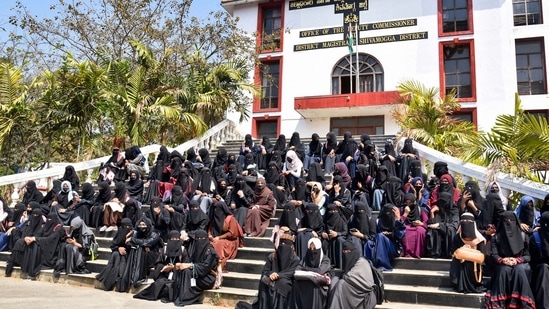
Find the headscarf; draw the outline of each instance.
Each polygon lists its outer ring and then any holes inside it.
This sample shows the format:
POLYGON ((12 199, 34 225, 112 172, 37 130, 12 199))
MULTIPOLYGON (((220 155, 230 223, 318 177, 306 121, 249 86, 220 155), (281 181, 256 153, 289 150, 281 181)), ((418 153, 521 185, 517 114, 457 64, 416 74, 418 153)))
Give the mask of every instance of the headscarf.
POLYGON ((180 238, 179 240, 180 235, 179 231, 175 230, 171 230, 168 234, 168 238, 166 248, 166 253, 165 253, 167 257, 172 258, 178 257, 182 255, 182 244, 180 238), (177 240, 172 240, 172 238, 177 238, 177 240))
POLYGON ((488 188, 487 186, 486 195, 487 195, 490 193, 494 193, 499 195, 501 201, 504 208, 505 209, 506 209, 508 204, 508 200, 503 194, 501 190, 501 188, 497 182, 493 181, 494 182, 490 182, 488 188), (497 190, 492 190, 492 188, 495 184, 498 188, 497 190))
POLYGON ((198 155, 200 156, 201 162, 205 165, 203 166, 210 167, 211 165, 211 159, 209 156, 209 151, 205 148, 201 148, 200 150, 199 148, 198 155))
POLYGON ((91 183, 90 183, 87 182, 82 185, 82 199, 90 201, 92 201, 95 195, 95 192, 93 187, 91 183))
POLYGON ((126 187, 127 191, 130 196, 138 196, 142 194, 143 193, 144 185, 143 180, 139 178, 141 177, 137 171, 133 170, 130 173, 130 177, 127 183, 126 182, 126 187))
POLYGON ((66 180, 61 183, 61 190, 59 194, 61 196, 65 195, 69 204, 72 202, 74 195, 70 181, 69 181, 66 180), (67 185, 67 189, 64 188, 65 185, 67 185))
POLYGON ((402 180, 398 177, 394 176, 390 176, 386 184, 385 189, 385 195, 387 203, 389 203, 398 207, 400 207, 401 206, 403 201, 404 193, 402 189, 402 180))
POLYGON ((227 180, 227 184, 230 186, 234 186, 238 176, 238 172, 236 164, 230 164, 228 167, 227 180))
POLYGON ((306 183, 304 179, 302 178, 298 178, 296 182, 295 189, 291 194, 292 194, 293 199, 302 201, 306 200, 306 183))
POLYGON ((80 182, 79 178, 73 166, 72 165, 68 165, 65 167, 65 171, 63 176, 62 179, 70 182, 73 189, 78 190, 78 185, 79 187, 80 182))
POLYGON ((318 134, 317 133, 313 133, 311 137, 311 141, 309 144, 309 153, 313 155, 318 155, 320 154, 322 150, 322 146, 320 142, 320 138, 318 134))
POLYGON ((201 262, 204 258, 207 252, 210 247, 210 243, 209 241, 207 232, 203 230, 197 230, 194 235, 194 240, 193 238, 191 249, 191 260, 193 263, 197 263, 201 262))
POLYGON ((294 132, 292 135, 288 144, 288 148, 292 147, 293 146, 297 149, 303 146, 300 140, 300 136, 298 132, 294 132))
POLYGON ((124 204, 126 202, 127 190, 125 185, 124 182, 116 182, 115 185, 114 191, 113 198, 117 198, 119 201, 119 202, 124 204))
POLYGON ((530 196, 523 196, 520 201, 518 206, 515 212, 519 219, 520 223, 527 224, 530 228, 534 227, 537 220, 534 199, 530 196), (531 202, 532 206, 527 205, 531 202))
POLYGON ((261 145, 264 146, 265 150, 271 149, 273 146, 270 141, 269 137, 267 136, 263 136, 262 138, 261 145))
POLYGON ((23 231, 23 236, 37 236, 40 231, 42 227, 43 222, 42 217, 42 210, 39 208, 34 208, 31 213, 29 217, 28 225, 25 228, 24 233, 23 231))
POLYGON ((31 180, 32 181, 28 181, 25 187, 26 187, 26 191, 23 197, 23 203, 27 204, 30 202, 35 201, 40 203, 44 198, 44 196, 38 189, 35 182, 31 180))
POLYGON ((20 222, 22 218, 23 213, 26 211, 26 205, 22 203, 17 203, 14 207, 14 209, 12 217, 11 222, 14 222, 14 225, 17 226, 20 222))
POLYGON ((466 212, 461 215, 460 223, 458 228, 457 233, 465 244, 467 244, 473 247, 482 242, 486 242, 485 238, 480 232, 477 228, 474 216, 472 213, 466 212))
POLYGON ((423 182, 423 178, 421 161, 419 160, 411 160, 410 163, 410 175, 412 178, 419 177, 422 179, 422 183, 423 182))
POLYGON ((368 237, 370 232, 370 219, 368 215, 369 211, 368 206, 365 202, 361 201, 357 201, 355 204, 353 215, 351 222, 351 227, 358 229, 361 233, 368 237))
POLYGON ((342 179, 344 184, 347 185, 351 183, 352 181, 351 177, 348 172, 348 169, 345 163, 341 162, 337 162, 336 164, 335 162, 334 168, 333 175, 337 175, 341 176, 342 179))
POLYGON ((281 177, 281 171, 276 162, 272 161, 270 161, 266 172, 264 176, 267 184, 274 184, 278 185, 279 182, 281 177))
POLYGON ((285 204, 282 214, 278 223, 279 227, 284 227, 284 226, 288 227, 290 231, 292 231, 295 235, 297 232, 297 221, 296 223, 297 216, 295 206, 293 203, 289 202, 285 204))
POLYGON ((380 225, 381 231, 393 232, 395 228, 395 216, 393 211, 393 207, 395 207, 391 204, 385 204, 379 213, 380 219, 380 225))
POLYGON ((135 223, 135 227, 136 233, 135 237, 139 239, 144 239, 150 237, 153 232, 153 229, 151 220, 145 216, 143 216, 135 223), (146 225, 146 229, 143 231, 138 228, 138 227, 141 222, 144 222, 146 225))
POLYGON ((112 193, 108 182, 104 181, 102 181, 98 183, 98 199, 96 202, 100 203, 98 204, 103 204, 110 201, 111 197, 112 197, 112 193))
POLYGON ((322 246, 321 242, 319 238, 310 238, 307 244, 307 251, 303 260, 306 267, 313 268, 319 268, 324 256, 324 254, 322 250, 322 246), (316 249, 310 249, 310 244, 314 244, 315 248, 316 249))
POLYGON ((540 228, 538 231, 540 237, 541 245, 541 256, 546 258, 549 257, 549 212, 544 212, 541 214, 540 223, 540 228))
POLYGON ((53 233, 56 226, 59 226, 59 228, 62 228, 61 222, 60 222, 57 214, 55 213, 51 213, 47 215, 47 218, 45 223, 44 223, 40 232, 40 237, 47 237, 53 233))
POLYGON ((249 147, 251 149, 253 146, 253 142, 252 135, 250 134, 246 134, 245 137, 244 141, 244 145, 245 147, 249 147))
POLYGON ((256 186, 254 192, 254 197, 255 201, 260 201, 268 196, 271 192, 271 191, 266 185, 265 179, 263 178, 258 178, 256 182, 256 186), (258 186, 261 182, 263 185, 263 187, 258 186))
POLYGON ((284 151, 286 148, 286 140, 285 135, 281 134, 280 134, 274 146, 273 150, 284 151))
POLYGON ((77 216, 72 219, 70 223, 71 228, 70 235, 70 236, 74 238, 78 241, 76 242, 82 243, 82 236, 89 236, 94 235, 92 230, 87 226, 81 218, 77 216), (76 229, 71 229, 74 228, 76 229))
POLYGON ((213 209, 211 221, 211 234, 214 238, 221 235, 224 234, 223 229, 224 223, 227 216, 232 215, 232 212, 224 201, 219 201, 213 205, 213 209))
POLYGON ((282 152, 277 150, 276 150, 272 153, 270 162, 275 162, 279 169, 282 169, 283 165, 282 158, 282 152))
POLYGON ((117 231, 114 237, 112 242, 113 246, 118 247, 124 247, 126 244, 126 237, 129 232, 133 230, 133 223, 131 219, 129 218, 123 218, 121 221, 120 226, 117 231))
POLYGON ((201 209, 198 201, 192 199, 189 203, 189 208, 188 219, 192 229, 193 227, 196 228, 201 225, 202 222, 208 222, 209 220, 207 216, 201 209))
POLYGON ((315 231, 318 231, 323 225, 323 219, 320 213, 318 205, 317 205, 313 203, 306 203, 305 206, 304 216, 301 221, 301 225, 302 227, 311 229, 315 231))
POLYGON ((135 198, 130 198, 125 204, 123 211, 123 217, 131 220, 132 224, 135 222, 143 215, 141 210, 138 205, 137 200, 133 199, 135 198))
POLYGON ((160 149, 159 153, 157 157, 157 164, 160 160, 163 164, 167 164, 171 161, 169 160, 170 154, 168 150, 165 146, 161 146, 160 149))
POLYGON ((292 150, 288 150, 286 154, 286 160, 285 164, 287 172, 288 171, 300 171, 303 167, 303 163, 298 157, 296 152, 292 150))
POLYGON ((278 268, 278 272, 286 270, 291 265, 293 258, 295 254, 293 246, 293 241, 287 238, 281 237, 278 247, 276 250, 275 259, 275 263, 278 268))
POLYGON ((177 185, 176 185, 172 188, 172 192, 171 199, 172 205, 176 206, 185 205, 187 201, 181 186, 177 185))
POLYGON ((227 151, 226 149, 221 147, 221 148, 218 149, 215 159, 215 166, 224 166, 228 161, 228 156, 227 151))
POLYGON ((213 179, 210 168, 204 167, 203 167, 198 177, 194 179, 192 187, 192 193, 194 194, 195 190, 199 190, 203 192, 204 193, 211 194, 213 189, 212 188, 212 183, 213 179))
POLYGON ((510 211, 505 211, 503 214, 502 219, 499 226, 497 230, 498 241, 497 244, 498 252, 500 257, 514 257, 518 255, 524 248, 524 243, 521 230, 520 229, 520 224, 516 214, 510 211))
POLYGON ((325 153, 328 154, 331 150, 335 150, 337 148, 338 144, 336 135, 332 132, 330 132, 326 134, 325 153))
POLYGON ((335 204, 330 204, 327 206, 327 210, 324 216, 325 231, 331 231, 341 232, 346 231, 347 226, 346 223, 345 216, 340 212, 339 207, 335 204))
POLYGON ((482 207, 482 211, 477 219, 478 227, 482 230, 486 230, 489 224, 498 224, 494 221, 501 219, 499 218, 494 218, 494 214, 496 213, 498 209, 504 210, 500 197, 497 193, 489 193, 486 197, 482 207))
MULTIPOLYGON (((196 161, 197 155, 195 151, 194 147, 190 147, 186 152, 186 161, 191 161, 189 162, 195 163, 196 161)), ((183 159, 181 155, 180 155, 182 160, 183 162, 183 159)), ((172 157, 174 153, 172 151, 172 157)), ((178 151, 177 154, 179 154, 178 151)))
POLYGON ((483 200, 482 196, 480 194, 480 190, 479 186, 477 182, 472 180, 470 180, 465 183, 464 187, 464 191, 468 191, 471 195, 471 199, 480 210, 482 208, 483 200))
POLYGON ((347 239, 343 244, 342 248, 343 250, 343 264, 342 268, 343 272, 342 275, 347 273, 353 268, 360 257, 360 253, 357 248, 353 241, 351 239, 347 239), (345 252, 348 251, 349 249, 349 252, 345 252))
POLYGON ((421 210, 420 210, 415 197, 413 193, 406 193, 404 197, 404 201, 408 200, 412 200, 412 204, 408 206, 410 210, 407 216, 407 222, 410 224, 414 223, 413 222, 421 219, 421 210))

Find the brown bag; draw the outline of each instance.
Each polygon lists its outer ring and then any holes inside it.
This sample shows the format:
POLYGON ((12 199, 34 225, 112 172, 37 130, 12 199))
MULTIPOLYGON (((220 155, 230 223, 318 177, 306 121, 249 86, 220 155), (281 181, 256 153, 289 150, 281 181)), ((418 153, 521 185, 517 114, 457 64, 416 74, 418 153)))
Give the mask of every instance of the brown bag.
POLYGON ((462 246, 454 251, 453 257, 458 260, 462 263, 465 261, 474 262, 474 267, 475 279, 479 284, 482 280, 482 263, 484 262, 485 256, 481 251, 465 246, 462 246))

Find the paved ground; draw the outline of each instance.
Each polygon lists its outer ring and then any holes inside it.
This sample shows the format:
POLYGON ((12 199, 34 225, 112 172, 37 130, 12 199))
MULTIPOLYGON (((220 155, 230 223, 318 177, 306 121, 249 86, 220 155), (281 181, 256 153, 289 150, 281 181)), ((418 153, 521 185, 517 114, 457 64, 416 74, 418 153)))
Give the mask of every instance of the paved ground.
MULTIPOLYGON (((97 289, 86 287, 37 281, 32 281, 20 279, 16 277, 6 278, 0 273, 1 308, 54 308, 58 309, 67 308, 88 309, 86 308, 101 309, 130 308, 134 309, 157 308, 177 308, 172 304, 164 304, 159 301, 153 302, 131 298, 134 294, 113 292, 108 292, 97 289)), ((203 305, 196 305, 186 306, 183 308, 196 309, 212 309, 216 308, 223 309, 227 309, 227 307, 218 307, 205 304, 203 305)))

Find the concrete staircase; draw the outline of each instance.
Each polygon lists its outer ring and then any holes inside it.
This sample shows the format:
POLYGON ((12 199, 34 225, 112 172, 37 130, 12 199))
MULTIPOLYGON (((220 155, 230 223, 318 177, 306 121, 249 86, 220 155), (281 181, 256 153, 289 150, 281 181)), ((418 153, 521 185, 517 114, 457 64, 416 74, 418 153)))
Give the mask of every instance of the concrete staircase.
MULTIPOLYGON (((384 272, 386 296, 386 302, 376 307, 386 309, 407 308, 481 308, 484 294, 464 294, 453 292, 449 280, 450 260, 438 259, 421 259, 397 258, 393 272, 384 272)), ((266 256, 274 249, 269 239, 272 233, 272 228, 277 222, 282 210, 277 210, 276 217, 271 219, 270 225, 264 237, 249 237, 245 239, 244 247, 239 249, 236 259, 228 261, 227 268, 229 272, 224 275, 222 289, 205 291, 204 296, 204 302, 220 306, 234 307, 237 301, 253 302, 256 297, 261 272, 266 256)), ((53 279, 52 270, 44 270, 36 280, 51 282, 58 282, 102 289, 102 284, 95 279, 95 275, 105 267, 110 254, 109 248, 114 232, 109 233, 96 233, 100 254, 98 260, 87 262, 87 267, 93 273, 86 275, 61 275, 58 281, 53 279)), ((226 142, 223 146, 230 153, 238 154, 242 140, 226 142)), ((395 136, 372 136, 372 140, 378 149, 382 148, 386 139, 395 136)), ((0 252, 0 271, 2 276, 9 256, 9 252, 0 252)), ((15 267, 12 277, 17 277, 21 275, 19 268, 15 267)), ((302 142, 308 145, 310 138, 302 138, 302 142)), ((212 151, 211 157, 215 157, 215 151, 212 151)))

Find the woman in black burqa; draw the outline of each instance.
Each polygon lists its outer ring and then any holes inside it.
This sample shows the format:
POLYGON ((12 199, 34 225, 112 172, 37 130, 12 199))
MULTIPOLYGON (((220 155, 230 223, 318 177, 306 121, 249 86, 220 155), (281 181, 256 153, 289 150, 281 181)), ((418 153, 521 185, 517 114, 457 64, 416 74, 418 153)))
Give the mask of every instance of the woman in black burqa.
POLYGON ((137 294, 134 295, 134 298, 149 300, 156 300, 161 298, 163 302, 169 302, 173 301, 173 287, 175 267, 176 263, 189 263, 190 261, 187 251, 181 243, 179 231, 175 230, 171 230, 168 234, 168 239, 156 262, 152 277, 155 281, 146 288, 137 294))
POLYGON ((5 273, 6 277, 10 277, 13 270, 13 265, 21 265, 22 271, 28 273, 31 277, 36 276, 39 269, 39 249, 36 245, 28 249, 25 241, 25 237, 29 237, 38 236, 43 223, 42 216, 42 211, 39 207, 35 207, 30 214, 29 218, 20 229, 12 233, 14 240, 14 244, 11 250, 11 254, 8 260, 5 273), (28 253, 25 255, 25 250, 28 253))
MULTIPOLYGON (((486 291, 481 281, 479 283, 475 277, 480 275, 475 273, 475 267, 477 267, 476 272, 479 272, 478 267, 482 265, 474 265, 474 263, 469 261, 460 261, 453 257, 451 264, 450 271, 450 279, 455 291, 462 293, 481 293, 486 291)), ((470 248, 478 250, 483 253, 487 253, 486 240, 477 228, 474 216, 472 213, 466 212, 461 215, 460 224, 452 243, 452 253, 459 248, 465 245, 470 248)))
MULTIPOLYGON (((549 213, 542 208, 542 214, 539 222, 540 228, 531 236, 529 248, 531 256, 531 265, 533 272, 531 283, 532 289, 535 297, 536 307, 539 308, 549 308, 549 227, 549 213)), ((547 201, 547 197, 546 195, 545 201, 547 201)))
POLYGON ((261 274, 261 279, 259 284, 258 299, 254 304, 250 304, 243 302, 237 303, 235 309, 285 309, 289 307, 290 293, 292 291, 294 272, 300 261, 295 253, 293 243, 293 237, 288 234, 283 234, 280 239, 278 248, 272 253, 267 256, 265 264, 261 274))
POLYGON ((216 274, 215 270, 217 267, 219 259, 214 249, 211 245, 206 231, 202 230, 197 230, 190 244, 190 259, 191 263, 176 263, 175 268, 173 290, 173 301, 176 306, 182 306, 200 303, 200 297, 203 291, 213 288, 216 278, 216 274))
POLYGON ((495 267, 489 290, 485 296, 485 308, 536 308, 533 294, 530 285, 530 281, 531 269, 529 265, 530 260, 529 245, 529 239, 524 237, 520 228, 520 223, 515 213, 506 210, 503 215, 494 238, 491 244, 492 248, 492 257, 495 267))
POLYGON ((120 292, 125 292, 129 290, 131 286, 136 287, 147 281, 148 274, 150 269, 154 264, 158 257, 158 250, 161 245, 159 235, 154 230, 150 219, 144 216, 136 224, 134 233, 132 235, 129 243, 130 247, 127 258, 127 264, 121 279, 120 279, 116 289, 120 292))
POLYGON ((94 237, 93 233, 80 217, 76 217, 71 220, 70 227, 70 231, 64 243, 61 245, 58 262, 54 271, 54 277, 59 277, 61 271, 64 271, 68 274, 74 273, 81 274, 86 274, 91 273, 86 268, 87 248, 85 248, 85 238, 90 237, 94 237))
POLYGON ((96 277, 99 281, 103 283, 105 292, 113 289, 117 283, 121 283, 121 279, 126 268, 127 259, 130 248, 129 240, 130 240, 133 233, 133 224, 130 218, 123 218, 120 226, 113 238, 110 248, 112 251, 106 266, 96 277))

